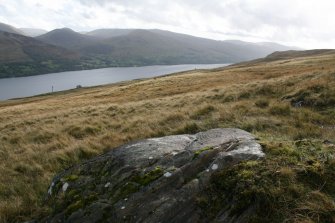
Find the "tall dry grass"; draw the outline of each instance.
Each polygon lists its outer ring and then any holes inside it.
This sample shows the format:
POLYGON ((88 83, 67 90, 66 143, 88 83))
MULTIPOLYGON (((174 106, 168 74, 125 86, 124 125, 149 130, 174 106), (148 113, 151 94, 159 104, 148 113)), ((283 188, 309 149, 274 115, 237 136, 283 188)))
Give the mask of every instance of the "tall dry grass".
MULTIPOLYGON (((290 140, 309 138, 335 140, 333 106, 320 109, 311 106, 296 108, 290 104, 288 97, 320 85, 334 92, 335 80, 335 55, 329 55, 325 57, 296 59, 283 63, 278 61, 247 66, 237 66, 209 71, 195 71, 163 77, 70 91, 0 103, 0 222, 22 221, 37 217, 49 210, 41 204, 50 180, 59 171, 81 161, 102 153, 127 142, 143 138, 185 133, 193 133, 203 130, 220 127, 235 127, 244 129, 262 137, 290 140)), ((323 92, 313 93, 312 97, 319 97, 323 92)))

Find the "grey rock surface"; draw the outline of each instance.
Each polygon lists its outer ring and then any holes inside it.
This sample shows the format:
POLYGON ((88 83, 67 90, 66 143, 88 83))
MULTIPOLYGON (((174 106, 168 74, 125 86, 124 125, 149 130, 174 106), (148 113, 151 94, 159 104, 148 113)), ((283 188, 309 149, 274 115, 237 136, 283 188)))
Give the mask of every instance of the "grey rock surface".
POLYGON ((194 135, 179 135, 148 139, 124 145, 114 149, 107 153, 77 165, 61 173, 54 178, 48 190, 47 203, 54 209, 53 214, 41 220, 43 222, 183 222, 205 222, 209 220, 202 218, 201 210, 197 205, 195 201, 197 194, 205 189, 213 173, 241 161, 259 159, 264 157, 261 147, 250 133, 237 129, 214 129, 205 132, 201 132, 194 135))

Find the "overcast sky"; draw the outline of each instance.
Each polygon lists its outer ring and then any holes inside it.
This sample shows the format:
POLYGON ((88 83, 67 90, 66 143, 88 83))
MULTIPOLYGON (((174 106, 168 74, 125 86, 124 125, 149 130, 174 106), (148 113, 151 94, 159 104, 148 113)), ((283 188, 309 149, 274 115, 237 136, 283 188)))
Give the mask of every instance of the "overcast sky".
POLYGON ((335 0, 329 0, 0 0, 0 21, 18 27, 41 28, 48 30, 57 28, 68 27, 78 31, 87 31, 99 28, 153 28, 162 29, 220 40, 229 39, 237 39, 254 42, 259 41, 270 41, 307 48, 335 48, 335 0))

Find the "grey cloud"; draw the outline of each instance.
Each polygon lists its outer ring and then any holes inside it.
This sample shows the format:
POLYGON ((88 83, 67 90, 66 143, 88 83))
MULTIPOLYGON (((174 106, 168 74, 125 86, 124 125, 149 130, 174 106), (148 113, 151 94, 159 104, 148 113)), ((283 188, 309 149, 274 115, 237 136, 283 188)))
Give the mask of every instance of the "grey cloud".
POLYGON ((101 6, 103 6, 107 3, 111 1, 106 0, 79 0, 79 3, 90 6, 96 5, 101 6))
POLYGON ((89 6, 99 6, 101 7, 112 4, 117 4, 126 6, 137 5, 141 5, 141 2, 145 4, 148 2, 146 1, 128 0, 75 0, 82 4, 89 6))
POLYGON ((6 13, 7 13, 6 8, 4 6, 0 5, 0 14, 3 15, 6 13))
POLYGON ((91 17, 93 16, 88 13, 84 13, 86 12, 82 13, 81 12, 82 17, 86 19, 88 19, 93 18, 91 17))

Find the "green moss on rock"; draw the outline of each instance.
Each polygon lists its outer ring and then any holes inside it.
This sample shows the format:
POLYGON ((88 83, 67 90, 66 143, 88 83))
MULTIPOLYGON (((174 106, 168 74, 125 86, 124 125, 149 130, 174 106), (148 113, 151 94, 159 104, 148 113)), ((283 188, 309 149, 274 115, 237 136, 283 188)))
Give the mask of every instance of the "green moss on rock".
POLYGON ((319 141, 304 140, 283 143, 269 142, 263 143, 262 145, 267 155, 267 159, 255 161, 247 161, 227 168, 213 175, 210 184, 205 193, 198 197, 198 204, 200 208, 204 209, 210 219, 214 219, 221 210, 226 209, 229 216, 231 217, 240 215, 250 208, 254 208, 248 218, 248 222, 297 222, 333 222, 335 214, 335 204, 332 202, 335 198, 335 185, 333 181, 335 174, 335 150, 330 150, 319 141))
POLYGON ((67 207, 66 211, 65 211, 67 215, 69 215, 74 212, 84 207, 85 205, 84 201, 83 200, 79 200, 75 202, 67 207))
POLYGON ((132 181, 133 181, 143 186, 145 186, 149 184, 153 181, 157 179, 163 175, 163 171, 161 167, 157 166, 156 168, 151 171, 143 175, 138 175, 134 177, 132 181))
POLYGON ((207 146, 205 147, 200 149, 194 152, 194 154, 193 159, 197 158, 200 154, 206 151, 214 149, 212 148, 214 147, 207 146))
POLYGON ((111 199, 112 203, 115 203, 121 199, 123 199, 136 192, 140 189, 140 187, 137 183, 131 182, 127 182, 126 184, 113 194, 111 199))
POLYGON ((69 175, 61 179, 64 181, 69 182, 71 182, 76 180, 80 177, 78 175, 69 175))

